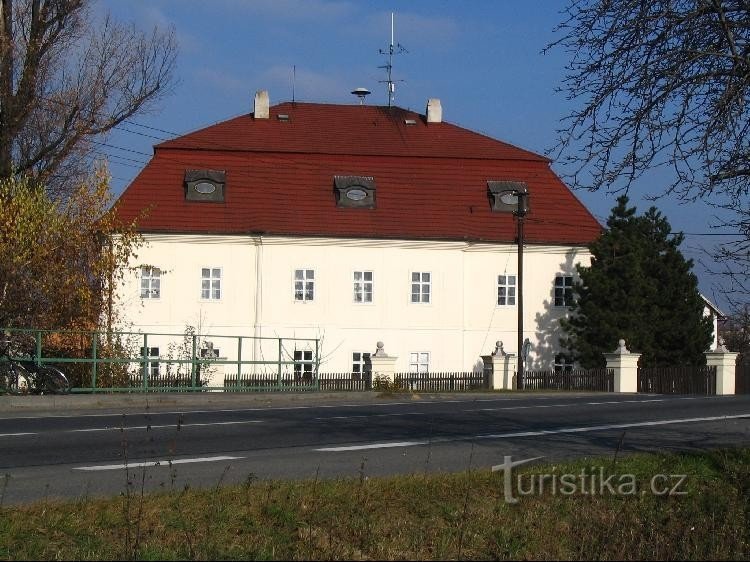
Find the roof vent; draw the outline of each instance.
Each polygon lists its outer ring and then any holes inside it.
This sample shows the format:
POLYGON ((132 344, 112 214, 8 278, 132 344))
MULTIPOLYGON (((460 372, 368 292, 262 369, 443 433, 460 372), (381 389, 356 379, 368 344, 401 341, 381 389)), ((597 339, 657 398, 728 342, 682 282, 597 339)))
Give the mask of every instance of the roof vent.
POLYGON ((416 120, 412 119, 405 119, 404 122, 404 124, 409 126, 414 125, 416 125, 416 120))
POLYGON ((442 123, 442 109, 440 100, 436 98, 431 98, 428 100, 426 112, 427 123, 442 123))
POLYGON ((278 120, 283 122, 287 122, 291 119, 290 118, 288 114, 278 114, 277 117, 278 120))
POLYGON ((258 90, 255 95, 254 104, 254 119, 269 119, 269 95, 267 90, 258 90))

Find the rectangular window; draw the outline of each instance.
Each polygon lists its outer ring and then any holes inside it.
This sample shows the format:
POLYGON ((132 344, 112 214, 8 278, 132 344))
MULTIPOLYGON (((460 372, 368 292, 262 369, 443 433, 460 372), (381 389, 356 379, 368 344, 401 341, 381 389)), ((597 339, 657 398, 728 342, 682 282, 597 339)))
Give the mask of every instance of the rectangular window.
POLYGON ((554 307, 570 307, 573 303, 573 276, 555 276, 554 297, 554 307))
POLYGON ((201 273, 201 298, 205 300, 217 300, 221 299, 221 268, 202 268, 201 273))
POLYGON ((554 372, 568 372, 572 371, 573 367, 573 362, 562 354, 557 354, 554 358, 554 372))
POLYGON ((160 298, 160 268, 148 266, 141 266, 141 279, 140 294, 142 299, 156 299, 160 298))
POLYGON ((412 272, 411 277, 411 303, 430 303, 431 293, 431 274, 428 272, 412 272))
POLYGON ((310 350, 294 350, 294 369, 295 379, 306 378, 311 378, 313 370, 313 352, 310 350))
POLYGON ((371 303, 373 300, 373 271, 355 271, 353 275, 354 283, 354 303, 371 303))
POLYGON ((410 362, 409 369, 411 373, 425 373, 429 372, 430 354, 429 352, 411 352, 410 355, 410 362))
POLYGON ((142 378, 146 372, 149 377, 158 377, 159 373, 159 347, 140 347, 140 358, 146 357, 150 360, 145 363, 145 372, 144 370, 144 365, 142 362, 140 372, 142 378))
POLYGON ((294 295, 295 301, 303 302, 314 301, 314 286, 315 282, 314 277, 314 270, 308 269, 296 269, 294 276, 294 295))
POLYGON ((354 352, 352 355, 352 370, 353 378, 359 380, 362 375, 371 373, 371 362, 370 360, 371 354, 364 352, 354 352))
POLYGON ((497 290, 497 306, 514 306, 516 303, 516 275, 498 275, 497 290))

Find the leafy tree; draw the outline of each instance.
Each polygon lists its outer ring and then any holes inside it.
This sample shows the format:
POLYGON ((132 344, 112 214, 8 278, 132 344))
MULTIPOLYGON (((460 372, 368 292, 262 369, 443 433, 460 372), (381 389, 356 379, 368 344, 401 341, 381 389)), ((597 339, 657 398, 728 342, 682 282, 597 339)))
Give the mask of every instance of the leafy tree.
POLYGON ((97 22, 91 10, 92 0, 0 0, 0 179, 16 174, 29 175, 54 192, 61 193, 74 190, 91 169, 91 156, 96 150, 96 139, 124 121, 148 109, 171 90, 176 54, 176 44, 173 30, 162 32, 156 28, 148 35, 131 26, 116 22, 108 16, 97 22))
POLYGON ((593 189, 626 189, 633 181, 655 167, 673 169, 673 181, 664 192, 688 199, 699 197, 724 210, 722 224, 739 233, 737 240, 718 249, 723 274, 733 281, 730 290, 745 297, 750 291, 750 97, 750 3, 746 0, 571 0, 564 12, 567 19, 557 29, 563 36, 548 47, 561 46, 571 54, 563 89, 577 104, 567 119, 558 148, 565 154, 573 185, 593 189))
POLYGON ((562 320, 563 336, 562 344, 569 356, 586 367, 598 367, 604 364, 603 354, 614 350, 619 339, 624 338, 631 351, 642 353, 641 366, 671 366, 705 364, 705 353, 711 342, 712 323, 703 316, 704 303, 697 288, 697 278, 691 271, 693 261, 684 258, 679 250, 683 235, 670 236, 670 224, 653 206, 642 216, 636 216, 636 208, 628 208, 628 197, 621 196, 607 221, 607 230, 589 247, 593 257, 589 267, 577 265, 579 280, 573 288, 575 297, 570 317, 562 320))
POLYGON ((126 272, 128 260, 141 242, 134 225, 121 225, 113 209, 107 174, 101 170, 78 186, 71 195, 63 199, 54 199, 43 189, 36 187, 26 178, 0 180, 0 314, 0 328, 93 329, 104 323, 110 326, 115 319, 116 306, 114 289, 126 272))

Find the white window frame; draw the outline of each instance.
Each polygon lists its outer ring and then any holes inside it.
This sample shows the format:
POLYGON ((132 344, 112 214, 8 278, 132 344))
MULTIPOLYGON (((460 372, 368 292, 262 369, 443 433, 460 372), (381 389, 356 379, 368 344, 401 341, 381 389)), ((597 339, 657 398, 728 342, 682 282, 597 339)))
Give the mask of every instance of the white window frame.
POLYGON ((430 373, 430 366, 431 356, 430 352, 418 351, 420 352, 410 352, 409 357, 409 373, 430 373))
POLYGON ((410 304, 419 304, 428 305, 432 303, 432 283, 433 277, 431 272, 427 271, 411 271, 409 284, 410 288, 410 293, 409 300, 410 304), (425 286, 427 288, 426 297, 425 301, 425 286), (415 295, 418 295, 418 300, 414 300, 415 295), (417 293, 415 293, 415 288, 417 288, 417 293), (415 275, 418 278, 415 280, 415 275), (428 278, 425 280, 425 275, 428 278))
POLYGON ((303 303, 314 302, 315 298, 315 268, 296 268, 293 272, 293 298, 295 303, 303 303), (301 298, 298 298, 298 291, 297 284, 300 283, 301 287, 300 292, 301 298), (311 296, 308 297, 308 284, 311 284, 311 296), (298 274, 302 274, 302 278, 297 278, 298 274), (313 274, 309 277, 307 276, 313 274))
POLYGON ((371 360, 372 352, 366 352, 354 351, 352 354, 352 367, 351 372, 353 376, 361 378, 364 374, 372 372, 371 360))
POLYGON ((161 291, 161 269, 153 266, 141 266, 140 271, 140 298, 144 300, 155 300, 160 299, 161 291))
POLYGON ((505 273, 496 275, 496 281, 495 302, 497 307, 515 307, 517 302, 517 286, 518 278, 516 274, 511 274, 505 273), (501 289, 504 289, 504 295, 501 296, 501 289), (509 283, 510 278, 513 278, 513 283, 509 283), (500 302, 501 298, 506 301, 503 303, 500 302))
POLYGON ((313 351, 304 349, 295 349, 293 353, 294 366, 293 364, 295 379, 301 378, 304 376, 312 377, 314 362, 313 351))
MULTIPOLYGON (((149 359, 146 364, 146 368, 148 371, 148 375, 149 379, 153 377, 158 377, 160 373, 159 358, 160 358, 159 347, 149 346, 147 358, 149 359)), ((142 362, 140 365, 140 373, 143 378, 144 375, 144 366, 142 362)), ((145 347, 140 347, 140 358, 143 359, 145 347)))
POLYGON ((569 308, 573 302, 573 295, 572 291, 574 283, 574 279, 572 275, 559 274, 555 276, 553 288, 553 306, 556 308, 569 308), (560 297, 562 304, 558 304, 558 289, 562 293, 560 297), (568 298, 565 297, 567 293, 568 298))
POLYGON ((554 355, 553 371, 557 373, 558 372, 567 372, 571 371, 575 368, 573 362, 566 359, 562 353, 554 355))
POLYGON ((222 285, 223 275, 223 267, 201 267, 201 292, 200 296, 202 301, 220 301, 223 297, 223 289, 222 285), (209 281, 208 296, 204 296, 204 289, 203 285, 204 281, 209 281), (214 297, 215 288, 214 283, 218 281, 218 287, 219 295, 218 297, 214 297), (204 271, 209 270, 209 278, 204 277, 204 271), (218 271, 218 277, 214 277, 215 271, 218 271))
POLYGON ((353 283, 353 302, 356 304, 364 304, 366 305, 374 303, 374 272, 371 270, 355 270, 352 275, 353 283), (369 301, 366 298, 368 294, 367 287, 369 284, 369 301), (368 273, 370 276, 370 280, 366 279, 368 273), (361 278, 357 279, 358 274, 361 278), (360 300, 357 299, 359 295, 360 300))

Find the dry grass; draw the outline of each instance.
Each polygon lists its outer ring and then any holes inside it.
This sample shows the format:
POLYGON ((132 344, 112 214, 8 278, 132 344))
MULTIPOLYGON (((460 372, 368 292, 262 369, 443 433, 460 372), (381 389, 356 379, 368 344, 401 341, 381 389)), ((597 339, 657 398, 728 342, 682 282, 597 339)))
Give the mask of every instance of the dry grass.
POLYGON ((19 559, 413 559, 734 559, 750 557, 750 449, 698 454, 644 455, 622 458, 614 468, 610 458, 526 469, 524 474, 547 472, 577 474, 601 465, 620 474, 634 474, 643 489, 654 474, 687 474, 686 496, 658 497, 649 493, 624 496, 598 495, 544 495, 523 497, 516 506, 504 503, 503 475, 484 471, 428 476, 423 474, 390 478, 328 480, 254 482, 251 476, 245 485, 151 495, 141 498, 137 491, 114 499, 42 504, 0 510, 0 559, 19 559))

